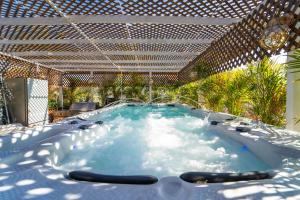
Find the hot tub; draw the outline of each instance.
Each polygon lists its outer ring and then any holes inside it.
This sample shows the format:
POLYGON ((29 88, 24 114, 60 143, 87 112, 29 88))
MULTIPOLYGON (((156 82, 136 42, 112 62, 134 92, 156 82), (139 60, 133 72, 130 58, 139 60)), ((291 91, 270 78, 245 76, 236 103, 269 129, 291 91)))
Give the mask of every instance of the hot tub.
MULTIPOLYGON (((178 176, 183 173, 190 171, 213 172, 237 172, 260 171, 272 170, 278 166, 270 165, 259 158, 247 146, 242 143, 225 136, 218 131, 209 128, 206 116, 198 116, 188 108, 182 106, 172 107, 165 105, 146 105, 136 104, 136 107, 129 104, 119 107, 88 117, 87 120, 92 121, 103 121, 103 124, 98 127, 97 136, 78 144, 74 144, 71 150, 57 164, 58 168, 65 171, 81 170, 104 174, 115 175, 153 175, 159 178, 170 176, 178 176)), ((88 133, 89 129, 84 131, 88 133)))

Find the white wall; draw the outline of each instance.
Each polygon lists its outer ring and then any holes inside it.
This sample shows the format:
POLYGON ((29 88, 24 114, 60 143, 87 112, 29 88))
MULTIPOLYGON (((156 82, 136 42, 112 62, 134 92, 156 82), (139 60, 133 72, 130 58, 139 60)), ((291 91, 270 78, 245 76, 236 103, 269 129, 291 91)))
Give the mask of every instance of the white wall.
POLYGON ((28 78, 27 80, 27 84, 28 90, 27 88, 28 95, 27 93, 28 99, 28 125, 35 124, 35 123, 44 124, 48 123, 48 82, 47 80, 43 80, 28 78))
MULTIPOLYGON (((296 124, 295 123, 296 119, 300 119, 300 81, 296 81, 296 80, 300 80, 300 72, 298 73, 290 73, 294 71, 292 70, 288 70, 287 75, 287 94, 286 107, 286 111, 287 129, 300 132, 300 123, 296 124)), ((287 54, 283 52, 282 54, 276 56, 272 56, 273 60, 279 63, 285 63, 291 59, 291 58, 287 56, 287 54)))

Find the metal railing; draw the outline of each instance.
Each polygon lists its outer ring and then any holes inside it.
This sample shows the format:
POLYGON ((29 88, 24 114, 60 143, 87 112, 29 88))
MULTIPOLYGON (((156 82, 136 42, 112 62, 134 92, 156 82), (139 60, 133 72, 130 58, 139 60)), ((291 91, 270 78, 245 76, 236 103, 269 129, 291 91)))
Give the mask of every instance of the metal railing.
POLYGON ((163 100, 167 99, 171 100, 163 103, 185 103, 185 104, 187 103, 180 100, 184 99, 194 103, 196 105, 192 105, 195 106, 197 108, 202 108, 204 103, 205 102, 201 102, 195 101, 195 100, 188 97, 184 97, 184 96, 177 95, 174 100, 173 97, 169 96, 161 96, 156 98, 151 101, 147 102, 149 103, 153 103, 157 100, 163 100))
POLYGON ((115 105, 122 103, 135 102, 146 103, 146 102, 140 99, 136 98, 122 98, 124 99, 120 99, 116 101, 115 101, 104 106, 103 108, 105 108, 115 105))
MULTIPOLYGON (((168 99, 172 100, 172 97, 168 96, 161 96, 157 97, 153 99, 150 101, 148 101, 148 104, 154 103, 156 101, 162 99, 160 100, 168 99)), ((168 102, 164 102, 166 103, 170 103, 170 101, 168 102)))

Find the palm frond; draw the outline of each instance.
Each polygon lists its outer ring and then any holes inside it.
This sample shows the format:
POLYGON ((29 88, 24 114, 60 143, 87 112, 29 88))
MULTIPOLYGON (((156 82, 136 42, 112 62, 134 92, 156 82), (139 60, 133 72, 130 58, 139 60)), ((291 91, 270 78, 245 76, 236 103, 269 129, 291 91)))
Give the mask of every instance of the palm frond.
POLYGON ((294 71, 291 73, 295 73, 300 72, 300 55, 300 49, 295 50, 291 55, 288 56, 291 58, 291 59, 292 60, 286 63, 289 70, 290 69, 299 69, 299 70, 294 71))

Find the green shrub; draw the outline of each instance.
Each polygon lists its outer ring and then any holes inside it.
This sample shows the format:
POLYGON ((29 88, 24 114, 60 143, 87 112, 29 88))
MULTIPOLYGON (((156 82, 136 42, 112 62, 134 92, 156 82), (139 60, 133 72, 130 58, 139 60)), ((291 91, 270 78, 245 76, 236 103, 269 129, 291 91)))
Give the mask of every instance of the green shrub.
MULTIPOLYGON (((248 117, 262 121, 271 124, 280 126, 285 124, 286 82, 284 71, 284 65, 279 65, 267 58, 259 62, 254 62, 250 64, 244 69, 237 69, 217 74, 180 86, 170 84, 166 84, 162 86, 153 85, 152 99, 156 99, 155 102, 175 100, 180 99, 180 102, 188 104, 192 106, 198 106, 198 104, 207 109, 220 112, 227 112, 235 115, 248 117)), ((131 98, 140 99, 145 101, 149 101, 149 91, 148 80, 141 75, 137 74, 131 74, 125 78, 128 79, 125 85, 122 80, 122 75, 120 75, 113 81, 106 82, 104 85, 99 86, 97 90, 93 91, 89 87, 84 88, 75 87, 76 80, 70 79, 70 87, 64 89, 64 105, 66 106, 78 101, 87 101, 94 98, 95 94, 98 96, 103 106, 106 96, 114 96, 115 99, 121 99, 121 94, 127 98, 131 98)), ((203 63, 197 68, 199 73, 203 78, 209 72, 200 73, 205 67, 203 63)))
POLYGON ((57 100, 49 99, 48 104, 48 108, 51 109, 57 109, 58 107, 58 103, 55 101, 57 100))

